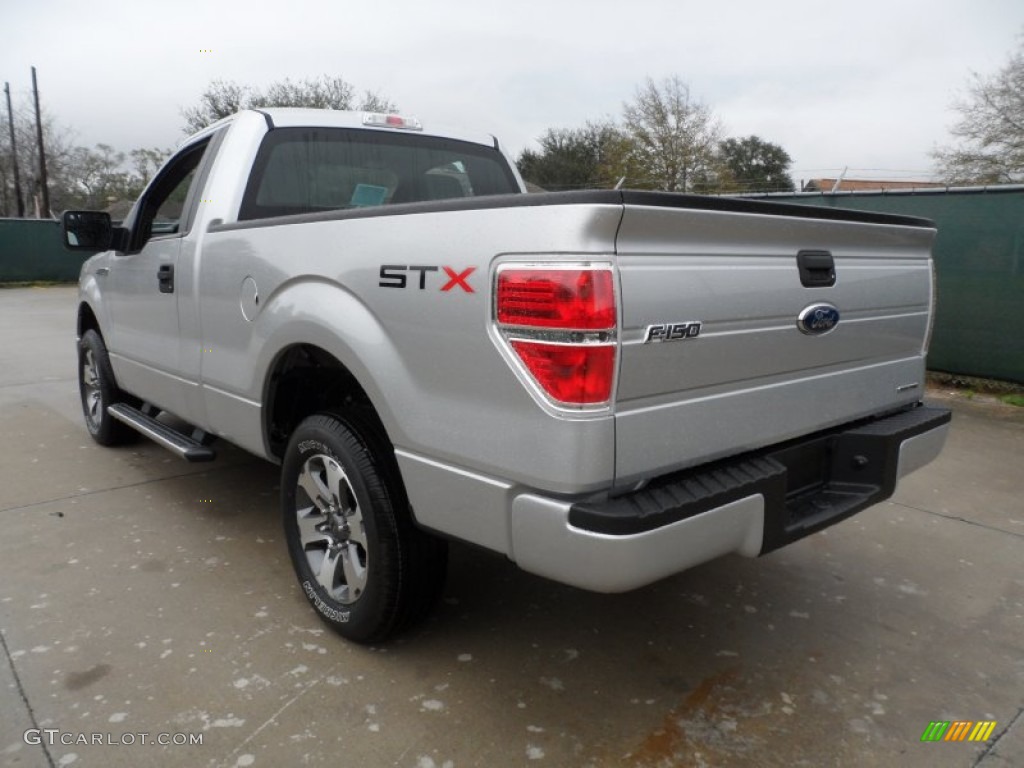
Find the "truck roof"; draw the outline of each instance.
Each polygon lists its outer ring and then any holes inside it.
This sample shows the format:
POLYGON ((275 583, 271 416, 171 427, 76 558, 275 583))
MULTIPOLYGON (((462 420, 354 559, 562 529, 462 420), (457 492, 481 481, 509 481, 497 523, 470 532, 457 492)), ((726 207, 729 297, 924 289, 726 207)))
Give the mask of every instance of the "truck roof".
POLYGON ((185 144, 221 125, 234 121, 241 115, 248 113, 257 113, 269 120, 273 127, 331 127, 406 132, 452 139, 493 147, 497 147, 497 139, 492 135, 447 128, 443 125, 423 124, 421 128, 412 130, 405 128, 391 128, 381 124, 367 125, 363 119, 368 115, 376 114, 389 115, 397 115, 397 113, 378 113, 362 110, 347 110, 271 107, 244 110, 211 125, 181 143, 185 144))

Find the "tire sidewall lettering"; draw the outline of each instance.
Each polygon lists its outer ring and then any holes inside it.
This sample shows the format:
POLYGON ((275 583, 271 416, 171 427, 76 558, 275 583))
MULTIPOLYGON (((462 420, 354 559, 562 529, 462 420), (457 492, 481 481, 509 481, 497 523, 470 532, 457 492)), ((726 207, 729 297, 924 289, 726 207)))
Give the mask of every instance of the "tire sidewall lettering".
POLYGON ((328 605, 321 597, 317 588, 308 580, 304 580, 302 583, 303 590, 314 606, 316 610, 329 620, 340 623, 346 623, 350 620, 351 611, 340 611, 328 605))
POLYGON ((327 445, 315 439, 308 439, 300 442, 297 447, 300 454, 304 456, 310 453, 318 453, 328 456, 333 459, 337 460, 337 458, 327 445))

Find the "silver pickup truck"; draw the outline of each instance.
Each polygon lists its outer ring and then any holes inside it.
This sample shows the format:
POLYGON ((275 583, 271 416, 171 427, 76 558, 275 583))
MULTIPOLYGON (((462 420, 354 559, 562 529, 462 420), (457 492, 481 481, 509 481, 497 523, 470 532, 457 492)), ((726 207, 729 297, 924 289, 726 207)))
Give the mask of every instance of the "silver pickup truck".
POLYGON ((324 621, 353 641, 378 642, 424 615, 444 585, 448 537, 501 552, 527 571, 594 591, 627 591, 729 552, 755 557, 820 530, 892 495, 898 478, 934 459, 945 441, 950 413, 922 404, 933 305, 932 224, 918 219, 730 199, 628 191, 529 194, 495 138, 429 130, 414 120, 390 115, 268 108, 243 112, 190 137, 162 168, 119 228, 104 213, 66 212, 62 226, 68 247, 101 251, 82 266, 77 326, 81 399, 88 431, 104 446, 145 434, 189 461, 211 460, 218 437, 281 466, 281 503, 287 543, 303 592, 324 621))

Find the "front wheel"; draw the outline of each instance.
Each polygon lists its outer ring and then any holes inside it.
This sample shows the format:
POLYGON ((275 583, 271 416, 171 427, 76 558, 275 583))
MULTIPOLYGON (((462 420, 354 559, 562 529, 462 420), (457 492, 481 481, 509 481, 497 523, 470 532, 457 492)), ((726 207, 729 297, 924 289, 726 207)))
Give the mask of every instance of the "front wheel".
POLYGON ((372 426, 330 414, 318 414, 305 419, 291 436, 282 469, 282 512, 290 555, 304 594, 322 619, 342 636, 360 643, 379 642, 425 615, 443 588, 446 565, 446 543, 417 529, 412 522, 407 499, 386 441, 372 426))
POLYGON ((110 405, 128 398, 118 389, 103 339, 97 331, 89 329, 82 336, 78 344, 78 375, 80 395, 84 419, 89 433, 96 442, 106 447, 132 442, 139 434, 126 425, 114 419, 107 410, 110 405))

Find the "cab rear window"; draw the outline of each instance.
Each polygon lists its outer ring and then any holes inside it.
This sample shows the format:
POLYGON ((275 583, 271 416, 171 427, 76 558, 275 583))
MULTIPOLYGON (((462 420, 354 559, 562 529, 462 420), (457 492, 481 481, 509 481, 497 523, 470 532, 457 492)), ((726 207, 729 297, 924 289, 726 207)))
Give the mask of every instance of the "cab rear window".
POLYGON ((260 148, 243 199, 239 221, 287 215, 519 192, 516 182, 502 155, 496 149, 472 143, 434 137, 362 129, 278 128, 267 134, 260 148))

